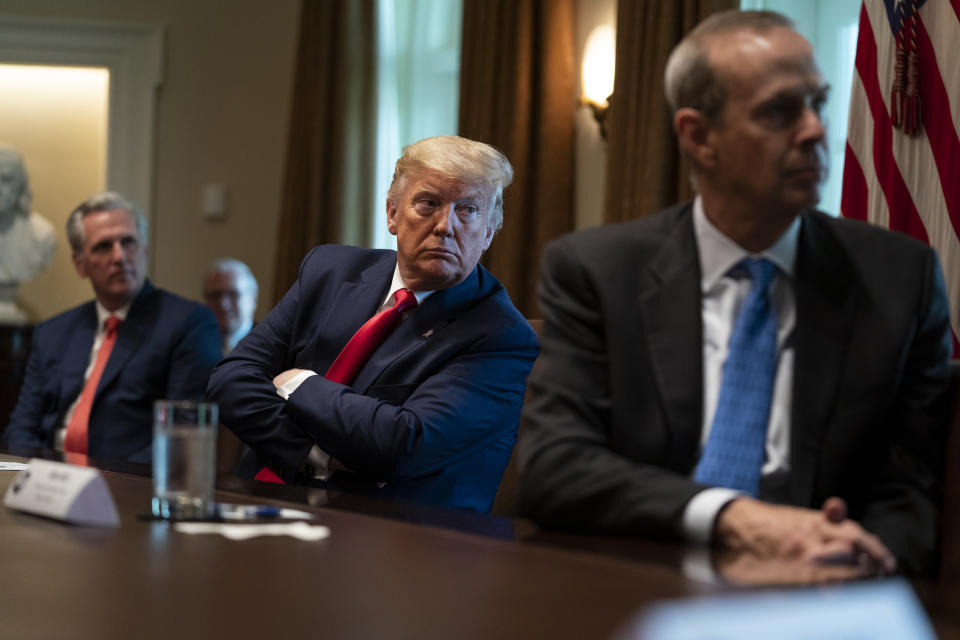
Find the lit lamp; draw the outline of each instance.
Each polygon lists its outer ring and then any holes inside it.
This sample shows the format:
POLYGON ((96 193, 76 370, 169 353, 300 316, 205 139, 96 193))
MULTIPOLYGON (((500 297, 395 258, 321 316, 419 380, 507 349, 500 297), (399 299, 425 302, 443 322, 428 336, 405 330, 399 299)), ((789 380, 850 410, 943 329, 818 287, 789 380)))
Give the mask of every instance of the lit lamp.
POLYGON ((593 29, 587 40, 581 70, 582 103, 590 107, 600 127, 602 137, 606 140, 606 116, 614 85, 615 63, 615 40, 613 27, 607 25, 602 25, 593 29))

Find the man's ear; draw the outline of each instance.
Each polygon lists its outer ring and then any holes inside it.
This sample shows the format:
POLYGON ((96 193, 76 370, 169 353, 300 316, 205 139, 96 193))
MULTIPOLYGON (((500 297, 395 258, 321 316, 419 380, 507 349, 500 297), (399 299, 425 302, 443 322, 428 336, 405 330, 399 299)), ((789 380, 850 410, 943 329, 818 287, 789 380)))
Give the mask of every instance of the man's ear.
POLYGON ((483 243, 483 251, 486 251, 489 247, 496 232, 496 227, 492 224, 488 224, 487 227, 486 232, 483 243))
POLYGON ((388 229, 389 233, 393 235, 397 235, 397 220, 396 220, 398 209, 397 205, 388 197, 386 201, 386 209, 388 229))
POLYGON ((78 274, 82 278, 86 278, 87 276, 85 265, 82 255, 80 251, 72 251, 72 260, 75 268, 78 274))
POLYGON ((673 119, 673 124, 680 148, 698 167, 711 168, 716 164, 716 152, 712 145, 709 123, 701 112, 692 108, 686 107, 676 110, 673 119))

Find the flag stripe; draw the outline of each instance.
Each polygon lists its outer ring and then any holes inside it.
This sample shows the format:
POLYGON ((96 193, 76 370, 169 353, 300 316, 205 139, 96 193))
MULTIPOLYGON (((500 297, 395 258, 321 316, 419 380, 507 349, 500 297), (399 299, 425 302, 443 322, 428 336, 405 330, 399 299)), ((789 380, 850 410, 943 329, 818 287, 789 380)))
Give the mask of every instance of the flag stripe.
POLYGON ((844 171, 841 201, 841 209, 843 216, 863 221, 867 221, 867 207, 868 189, 866 179, 851 145, 848 141, 845 151, 844 171))
MULTIPOLYGON (((852 84, 851 113, 856 113, 858 117, 851 117, 848 127, 848 147, 857 162, 857 168, 867 181, 866 217, 870 223, 889 228, 889 212, 885 195, 876 181, 876 170, 873 163, 873 132, 875 124, 869 108, 865 87, 859 74, 855 73, 852 84)), ((846 181, 846 165, 844 178, 846 181)))
POLYGON ((921 63, 920 78, 922 126, 926 129, 926 138, 931 146, 948 214, 953 224, 955 232, 960 236, 960 178, 957 174, 960 167, 960 139, 954 127, 950 111, 950 101, 937 67, 935 53, 922 21, 918 21, 918 46, 921 63))
POLYGON ((960 41, 960 17, 950 11, 934 12, 938 5, 934 3, 929 5, 929 9, 925 7, 920 13, 936 56, 937 68, 948 97, 951 98, 950 111, 952 121, 956 127, 960 121, 960 65, 957 58, 957 52, 960 41))
POLYGON ((960 0, 921 0, 916 35, 920 63, 921 129, 917 135, 910 135, 892 127, 890 101, 895 74, 896 25, 895 0, 864 0, 860 16, 860 31, 851 96, 851 106, 844 172, 843 215, 909 233, 921 239, 928 239, 939 255, 950 295, 951 326, 956 334, 960 328, 960 60, 957 55, 960 41, 960 0))
POLYGON ((892 127, 889 115, 882 95, 877 72, 877 50, 872 27, 866 11, 862 11, 855 66, 863 81, 868 104, 874 120, 874 132, 873 158, 877 176, 887 201, 890 219, 890 227, 906 233, 924 242, 928 242, 927 235, 893 155, 892 127))

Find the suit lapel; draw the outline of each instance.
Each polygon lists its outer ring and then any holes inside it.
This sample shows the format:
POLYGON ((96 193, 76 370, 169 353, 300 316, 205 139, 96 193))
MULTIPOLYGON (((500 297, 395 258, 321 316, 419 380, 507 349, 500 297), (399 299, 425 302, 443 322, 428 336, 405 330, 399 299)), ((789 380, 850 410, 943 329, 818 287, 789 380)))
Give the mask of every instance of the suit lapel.
POLYGON ((127 362, 146 338, 152 326, 152 320, 155 316, 156 308, 156 302, 158 293, 149 281, 145 281, 142 290, 134 301, 126 318, 120 325, 117 332, 117 339, 106 365, 95 395, 94 402, 122 372, 127 362))
POLYGON ((385 254, 385 258, 364 270, 357 281, 343 281, 329 307, 329 311, 322 321, 323 330, 327 343, 335 346, 335 351, 331 354, 324 371, 318 371, 321 376, 360 327, 375 314, 387 293, 396 263, 395 254, 385 254))
POLYGON ((97 320, 95 304, 91 302, 81 307, 77 315, 76 322, 65 345, 66 352, 63 358, 63 370, 60 387, 61 412, 66 412, 67 408, 76 400, 82 390, 86 368, 89 366, 97 320))
POLYGON ((363 368, 351 387, 363 393, 389 365, 423 345, 450 323, 463 308, 465 303, 480 298, 484 287, 481 283, 480 271, 481 267, 476 267, 472 273, 461 283, 449 289, 436 291, 421 305, 410 311, 400 324, 383 342, 363 368))
POLYGON ((637 303, 639 315, 646 330, 647 347, 671 438, 667 464, 671 468, 688 470, 695 462, 700 439, 702 416, 702 332, 699 258, 693 231, 691 210, 689 206, 679 212, 660 252, 641 276, 641 295, 637 303))
POLYGON ((842 247, 814 213, 803 217, 798 250, 795 284, 797 317, 794 335, 794 360, 790 447, 791 469, 789 485, 789 499, 792 504, 809 505, 812 498, 815 472, 823 435, 834 408, 857 303, 854 285, 856 275, 842 247))

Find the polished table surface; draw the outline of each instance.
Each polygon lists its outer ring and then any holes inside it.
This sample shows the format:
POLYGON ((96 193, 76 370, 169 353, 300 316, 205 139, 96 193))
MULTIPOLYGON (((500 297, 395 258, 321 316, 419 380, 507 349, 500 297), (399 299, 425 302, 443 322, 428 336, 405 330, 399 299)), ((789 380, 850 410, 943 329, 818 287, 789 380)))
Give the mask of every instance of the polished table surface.
MULTIPOLYGON (((259 537, 237 543, 218 535, 189 535, 176 532, 169 523, 146 520, 152 488, 147 466, 98 463, 120 512, 120 528, 102 529, 75 526, 0 508, 0 637, 23 638, 319 637, 342 638, 607 638, 644 607, 661 600, 722 592, 732 588, 688 579, 680 568, 683 550, 677 545, 638 540, 541 532, 526 521, 405 505, 299 487, 265 485, 227 477, 218 478, 218 501, 282 504, 316 512, 317 522, 331 528, 330 538, 313 543, 286 537, 259 537)), ((942 638, 960 637, 960 590, 921 581, 914 586, 942 638)), ((15 473, 0 471, 0 491, 5 492, 15 473)), ((0 460, 24 460, 1 453, 0 460)))

